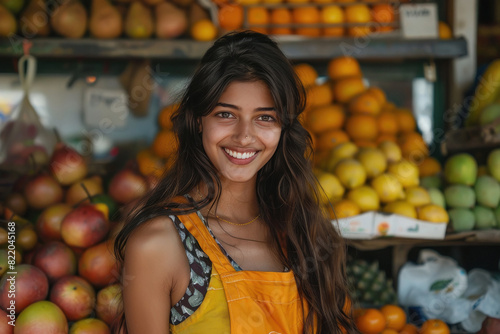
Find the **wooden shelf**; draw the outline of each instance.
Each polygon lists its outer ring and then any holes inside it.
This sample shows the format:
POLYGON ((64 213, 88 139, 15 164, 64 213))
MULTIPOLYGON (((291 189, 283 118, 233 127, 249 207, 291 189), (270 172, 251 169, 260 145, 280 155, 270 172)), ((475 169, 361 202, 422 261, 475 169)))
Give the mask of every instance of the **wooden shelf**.
MULTIPOLYGON (((450 59, 467 55, 467 44, 465 38, 459 38, 446 40, 436 39, 417 39, 411 40, 393 37, 368 36, 364 38, 308 38, 297 36, 275 37, 286 55, 292 59, 326 59, 344 55, 349 55, 361 59, 391 59, 395 58, 414 59, 450 59)), ((32 44, 30 52, 35 56, 41 58, 139 58, 193 60, 200 59, 213 42, 200 42, 184 39, 163 40, 157 39, 136 40, 126 39, 102 40, 88 38, 78 39, 54 38, 36 38, 31 40, 32 44)), ((22 39, 14 40, 2 39, 0 43, 0 57, 18 57, 23 54, 22 39)))

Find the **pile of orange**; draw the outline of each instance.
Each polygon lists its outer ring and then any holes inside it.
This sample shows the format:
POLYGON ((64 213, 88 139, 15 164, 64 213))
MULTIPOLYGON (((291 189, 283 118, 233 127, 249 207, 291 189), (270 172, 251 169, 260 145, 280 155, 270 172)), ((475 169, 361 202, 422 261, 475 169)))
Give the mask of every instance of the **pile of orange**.
POLYGON ((225 0, 214 0, 218 6, 219 10, 218 14, 219 26, 226 31, 247 28, 266 33, 281 35, 297 34, 311 37, 324 36, 351 36, 355 37, 367 35, 371 33, 383 33, 393 31, 395 22, 397 22, 396 11, 392 4, 353 2, 355 1, 307 0, 237 0, 233 2, 225 0), (283 2, 290 5, 283 7, 283 2), (343 4, 351 2, 348 6, 343 4))
POLYGON ((160 129, 149 148, 142 150, 136 155, 136 160, 142 174, 146 176, 151 175, 157 177, 161 176, 165 169, 169 167, 172 162, 171 158, 173 154, 177 149, 177 139, 172 129, 173 125, 171 119, 172 115, 178 107, 177 103, 166 106, 160 110, 157 120, 160 129))
POLYGON ((358 309, 354 310, 355 323, 361 334, 450 334, 450 330, 446 323, 438 319, 430 319, 425 321, 420 328, 407 322, 407 317, 405 312, 400 306, 394 305, 386 305, 378 309, 374 308, 358 309))

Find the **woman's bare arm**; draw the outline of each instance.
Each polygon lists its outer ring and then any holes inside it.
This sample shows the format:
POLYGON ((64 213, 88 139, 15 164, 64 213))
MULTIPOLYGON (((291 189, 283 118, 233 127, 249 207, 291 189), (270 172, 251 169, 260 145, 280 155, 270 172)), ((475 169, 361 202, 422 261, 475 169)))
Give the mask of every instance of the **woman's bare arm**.
POLYGON ((186 269, 189 278, 189 269, 185 267, 187 263, 184 248, 178 234, 171 220, 166 217, 159 217, 143 225, 132 234, 126 244, 123 277, 123 294, 124 308, 128 332, 129 334, 158 333, 164 334, 169 332, 169 320, 171 304, 171 293, 180 277, 184 277, 182 269, 186 269))

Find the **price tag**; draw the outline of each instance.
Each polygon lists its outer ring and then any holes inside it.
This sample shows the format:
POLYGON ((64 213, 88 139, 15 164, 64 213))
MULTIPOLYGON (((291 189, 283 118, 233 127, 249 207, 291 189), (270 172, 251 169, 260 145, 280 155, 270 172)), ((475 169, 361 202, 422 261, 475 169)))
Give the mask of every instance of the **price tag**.
POLYGON ((83 105, 84 111, 84 120, 87 125, 105 129, 110 129, 122 127, 126 125, 126 121, 129 111, 127 104, 127 95, 123 90, 119 89, 87 88, 84 94, 84 101, 83 105))
POLYGON ((438 27, 437 4, 433 3, 429 3, 425 4, 405 4, 400 6, 400 14, 402 33, 405 38, 438 38, 438 27))

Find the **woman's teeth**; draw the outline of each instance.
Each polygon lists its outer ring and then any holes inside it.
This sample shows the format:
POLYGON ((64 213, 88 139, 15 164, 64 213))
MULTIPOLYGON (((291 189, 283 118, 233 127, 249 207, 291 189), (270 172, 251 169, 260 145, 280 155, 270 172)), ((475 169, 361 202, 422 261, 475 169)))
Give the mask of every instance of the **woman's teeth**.
POLYGON ((254 152, 245 152, 243 153, 239 152, 235 152, 228 149, 224 149, 227 154, 234 158, 239 159, 247 159, 255 155, 256 154, 255 150, 254 152))

